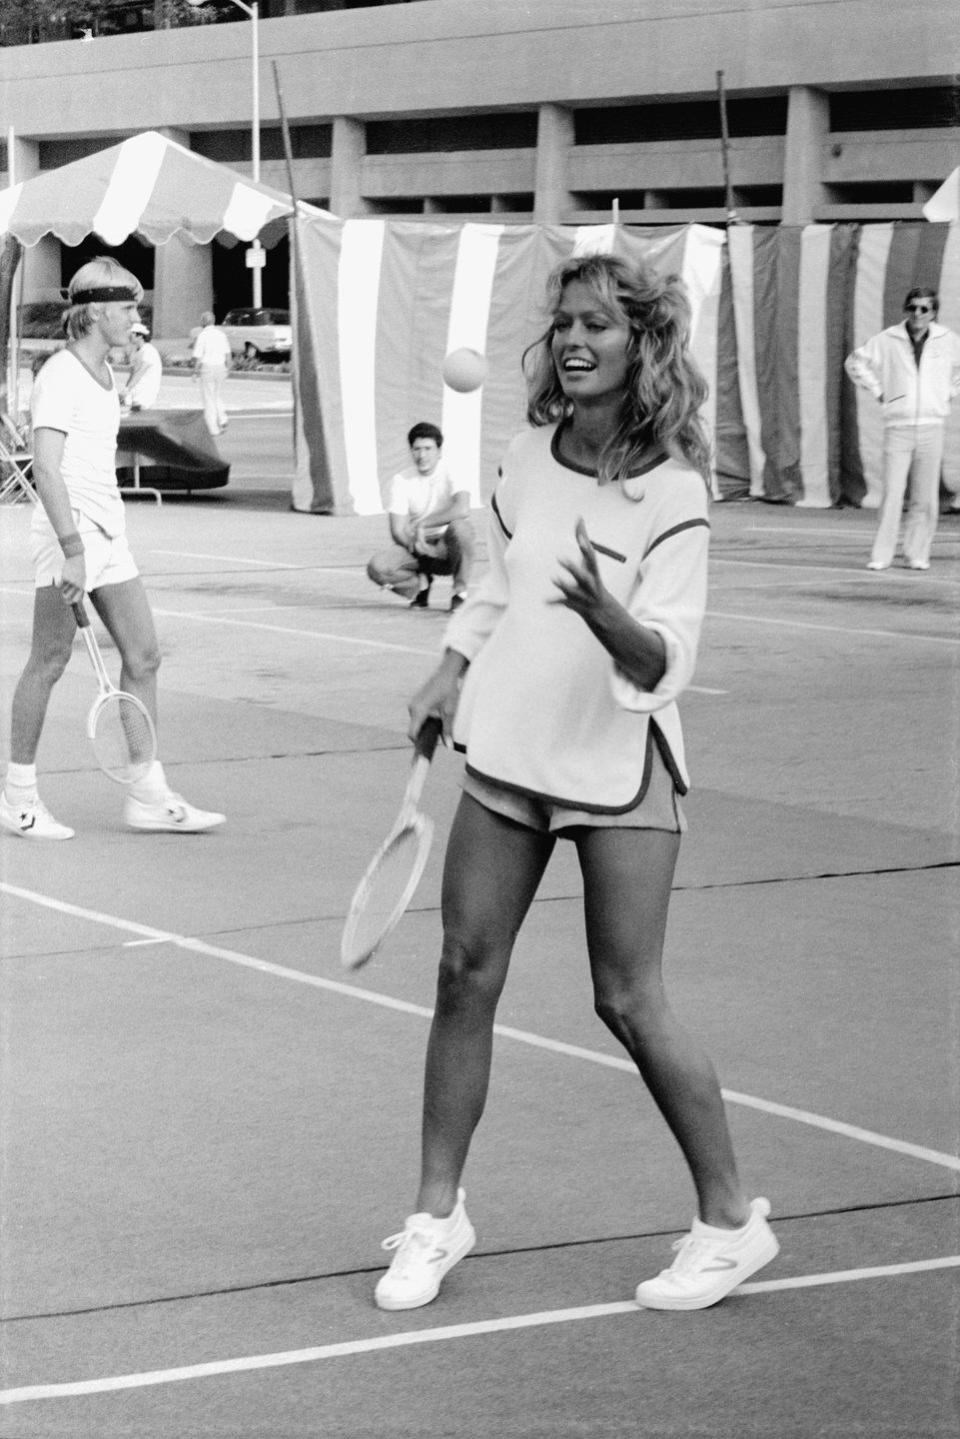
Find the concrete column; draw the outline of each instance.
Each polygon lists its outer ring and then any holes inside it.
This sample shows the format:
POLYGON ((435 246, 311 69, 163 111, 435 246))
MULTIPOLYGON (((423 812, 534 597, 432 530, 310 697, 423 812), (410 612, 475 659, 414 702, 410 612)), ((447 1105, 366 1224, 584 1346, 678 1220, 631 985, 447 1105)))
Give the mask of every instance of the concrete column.
MULTIPOLYGON (((212 253, 210 244, 199 244, 178 233, 166 243, 155 247, 154 255, 153 320, 153 337, 161 339, 180 339, 189 335, 190 330, 198 325, 201 312, 213 306, 212 253)), ((189 147, 189 135, 183 131, 166 127, 161 133, 185 147, 189 147)))
MULTIPOLYGON (((24 249, 21 262, 18 299, 20 303, 60 299, 61 282, 60 243, 53 235, 46 235, 34 246, 24 249)), ((10 158, 16 184, 31 179, 40 172, 38 142, 20 138, 15 135, 10 158)))
POLYGON ((362 163, 365 156, 365 122, 346 116, 336 116, 333 121, 330 196, 330 210, 339 217, 346 218, 357 217, 369 212, 361 192, 361 175, 362 163))
POLYGON ((572 112, 566 107, 550 103, 539 106, 535 178, 534 221, 540 223, 562 223, 564 216, 573 206, 572 196, 567 186, 567 155, 574 142, 574 121, 572 112))
POLYGON ((825 92, 809 87, 796 86, 789 89, 783 185, 782 224, 806 225, 814 220, 816 209, 822 200, 821 159, 823 145, 829 134, 829 100, 825 92))
POLYGON ((200 313, 213 307, 212 244, 199 244, 178 233, 155 250, 154 285, 152 298, 153 310, 153 336, 160 339, 181 339, 189 335, 190 330, 198 325, 200 313))

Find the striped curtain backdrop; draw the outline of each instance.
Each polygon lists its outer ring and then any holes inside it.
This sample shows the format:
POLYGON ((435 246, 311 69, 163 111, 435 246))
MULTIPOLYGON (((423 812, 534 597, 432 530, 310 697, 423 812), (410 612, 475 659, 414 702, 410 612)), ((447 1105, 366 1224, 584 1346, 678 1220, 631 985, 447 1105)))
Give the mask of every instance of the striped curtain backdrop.
MULTIPOLYGON (((940 321, 960 334, 960 225, 902 222, 870 225, 839 224, 772 228, 733 226, 728 233, 729 280, 735 330, 738 385, 748 441, 748 492, 756 498, 809 506, 854 505, 877 506, 880 496, 882 424, 880 407, 868 393, 854 386, 843 371, 844 356, 875 334, 903 319, 903 299, 914 285, 928 285, 940 290, 940 321)), ((947 488, 960 493, 960 403, 948 421, 943 474, 947 488)))
MULTIPOLYGON (((608 251, 644 257, 659 268, 684 276, 694 308, 693 350, 711 381, 716 373, 724 245, 723 232, 699 226, 633 228, 618 226, 568 227, 421 223, 379 220, 324 221, 299 219, 292 254, 298 401, 296 408, 297 461, 293 509, 323 513, 380 514, 391 476, 410 462, 405 437, 414 421, 437 422, 445 436, 444 455, 478 506, 487 502, 505 445, 524 421, 525 393, 521 371, 521 353, 546 327, 543 305, 546 276, 557 263, 574 253, 608 251), (442 384, 441 365, 446 353, 465 345, 487 355, 488 379, 480 391, 460 395, 442 384)), ((711 421, 716 387, 711 385, 711 421)))
MULTIPOLYGON (((479 506, 488 500, 504 446, 523 422, 525 395, 520 365, 523 350, 544 329, 544 281, 553 266, 573 253, 613 250, 683 276, 695 314, 691 348, 711 387, 705 417, 714 436, 717 498, 743 496, 808 505, 876 503, 879 482, 880 414, 844 376, 843 359, 850 349, 900 317, 903 297, 913 283, 940 285, 942 321, 960 331, 960 227, 925 224, 808 226, 803 228, 590 226, 583 228, 300 218, 292 251, 295 340, 297 353, 296 468, 292 508, 316 513, 371 514, 382 512, 388 479, 408 462, 405 434, 418 419, 437 422, 445 434, 445 455, 479 506), (445 353, 464 345, 487 355, 489 375, 483 389, 465 396, 445 388, 439 372, 445 353)), ((947 480, 960 491, 957 444, 948 442, 947 480)))

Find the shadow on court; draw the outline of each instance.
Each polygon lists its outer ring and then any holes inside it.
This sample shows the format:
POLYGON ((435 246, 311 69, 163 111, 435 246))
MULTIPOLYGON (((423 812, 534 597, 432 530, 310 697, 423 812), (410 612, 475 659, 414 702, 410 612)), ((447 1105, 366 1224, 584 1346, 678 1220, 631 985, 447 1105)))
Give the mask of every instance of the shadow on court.
MULTIPOLYGON (((695 686, 681 704, 693 779, 667 944, 667 978, 681 1016, 703 1036, 721 1074, 746 1184, 771 1198, 782 1254, 745 1290, 703 1314, 655 1315, 632 1306, 635 1283, 664 1266, 694 1210, 687 1173, 646 1093, 591 1010, 575 856, 561 845, 521 937, 500 1012, 492 1093, 465 1180, 479 1243, 427 1309, 388 1316, 372 1307, 382 1237, 401 1227, 415 1187, 421 1071, 438 946, 441 849, 458 797, 459 758, 439 753, 424 798, 439 838, 413 907, 378 960, 354 977, 338 967, 339 931, 352 888, 394 813, 406 774, 405 701, 439 651, 447 592, 426 615, 372 589, 362 570, 385 525, 193 499, 131 508, 132 540, 149 585, 163 646, 161 748, 178 789, 229 816, 223 831, 202 837, 130 835, 120 827, 121 791, 95 772, 81 730, 91 687, 80 650, 56 694, 40 760, 50 808, 79 832, 72 843, 39 847, 2 837, 2 1200, 0 1246, 3 1439, 248 1436, 253 1439, 533 1436, 945 1436, 957 1433, 956 1342, 960 1240, 957 1011, 960 520, 942 522, 929 574, 865 574, 873 516, 738 504, 716 506, 709 611, 695 686)), ((0 514, 3 709, 26 652, 31 607, 23 506, 0 514)))

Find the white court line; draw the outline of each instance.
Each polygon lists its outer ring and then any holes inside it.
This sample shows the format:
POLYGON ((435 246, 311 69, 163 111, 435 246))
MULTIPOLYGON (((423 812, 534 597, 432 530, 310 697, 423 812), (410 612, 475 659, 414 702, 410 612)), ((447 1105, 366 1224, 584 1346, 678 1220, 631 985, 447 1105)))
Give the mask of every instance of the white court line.
MULTIPOLYGON (((807 534, 838 536, 846 538, 862 536, 866 522, 854 528, 821 528, 814 526, 769 526, 751 525, 746 528, 745 533, 773 533, 791 535, 800 533, 807 534)), ((948 532, 942 532, 935 537, 934 543, 945 541, 949 543, 956 538, 948 532)))
POLYGON ((705 612, 708 618, 782 627, 790 629, 799 629, 860 637, 866 636, 906 641, 911 643, 926 642, 955 646, 960 645, 960 638, 909 633, 867 628, 855 628, 718 611, 710 609, 705 612))
MULTIPOLYGON (((153 605, 153 613, 158 616, 186 620, 201 624, 230 625, 238 628, 306 638, 344 645, 354 645, 364 648, 436 658, 439 652, 436 647, 428 649, 313 630, 251 622, 232 618, 232 614, 222 614, 170 611, 153 605)), ((728 694, 726 690, 688 684, 686 692, 703 694, 709 696, 722 696, 728 694)), ((33 595, 33 590, 21 590, 0 586, 0 594, 14 595, 21 598, 33 595)), ((301 611, 302 606, 270 607, 272 611, 279 608, 293 608, 301 611)))
MULTIPOLYGON (((355 644, 363 647, 431 657, 435 658, 438 652, 436 648, 426 649, 329 633, 282 626, 276 626, 233 619, 228 615, 201 614, 194 612, 180 612, 154 608, 154 613, 163 616, 189 620, 199 623, 220 624, 274 633, 291 635, 348 645, 355 644)), ((688 685, 686 691, 708 695, 725 695, 728 691, 692 685, 688 685)))
MULTIPOLYGON (((373 1353, 386 1350, 624 1315, 634 1315, 639 1323, 643 1312, 634 1301, 618 1301, 610 1303, 525 1314, 424 1329, 269 1354, 244 1356, 180 1367, 63 1383, 32 1385, 0 1391, 0 1404, 7 1405, 38 1400, 85 1396, 154 1386, 373 1353)), ((960 1266, 960 1254, 934 1259, 742 1284, 733 1295, 748 1295, 930 1272, 960 1266)))
POLYGON ((427 649, 319 631, 232 620, 228 618, 190 612, 171 611, 154 607, 154 613, 165 618, 174 618, 202 624, 227 625, 269 633, 291 635, 346 645, 354 645, 366 648, 435 657, 438 653, 436 648, 427 649))
MULTIPOLYGON (((221 959, 238 966, 389 1009, 429 1019, 433 1012, 429 1008, 373 991, 261 960, 243 953, 82 907, 0 881, 0 892, 57 912, 153 940, 166 942, 185 951, 221 959)), ((735 1091, 722 1090, 727 1101, 804 1124, 960 1173, 960 1157, 927 1148, 811 1112, 735 1091)), ((631 1060, 559 1041, 500 1024, 494 1024, 494 1035, 533 1047, 635 1075, 637 1069, 631 1060)))
POLYGON ((247 557, 242 557, 220 554, 212 554, 201 552, 173 551, 165 549, 152 549, 150 553, 181 558, 194 558, 245 564, 274 569, 293 570, 303 568, 299 566, 274 560, 264 560, 247 557))
MULTIPOLYGON (((851 566, 819 565, 746 559, 711 558, 711 566, 722 566, 744 568, 760 568, 778 572, 797 571, 801 573, 826 574, 838 581, 861 579, 865 585, 876 585, 880 578, 877 574, 868 576, 865 565, 851 566)), ((914 572, 892 568, 882 573, 884 580, 894 580, 906 587, 915 587, 920 583, 952 588, 958 588, 960 581, 945 577, 937 577, 925 572, 921 576, 914 572)))
POLYGON ((225 561, 269 568, 338 575, 347 575, 353 578, 365 577, 363 569, 360 565, 329 565, 311 564, 297 565, 279 561, 201 552, 188 552, 180 550, 152 549, 148 553, 167 556, 205 559, 215 561, 225 561))

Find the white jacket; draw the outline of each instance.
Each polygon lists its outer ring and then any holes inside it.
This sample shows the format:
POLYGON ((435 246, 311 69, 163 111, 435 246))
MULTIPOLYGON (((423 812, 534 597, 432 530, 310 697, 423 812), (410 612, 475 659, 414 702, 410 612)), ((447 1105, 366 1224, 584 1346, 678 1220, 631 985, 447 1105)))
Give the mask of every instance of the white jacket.
POLYGON ((931 323, 918 367, 905 322, 901 322, 874 336, 847 357, 844 367, 853 382, 871 392, 882 405, 885 425, 941 424, 947 416, 951 400, 960 393, 960 336, 938 323, 931 323))

